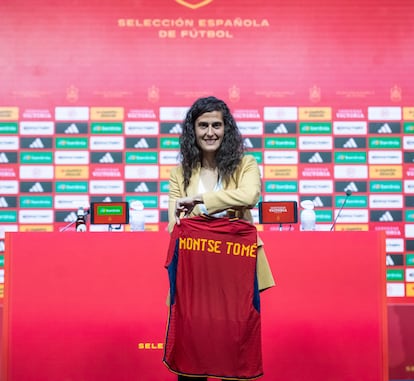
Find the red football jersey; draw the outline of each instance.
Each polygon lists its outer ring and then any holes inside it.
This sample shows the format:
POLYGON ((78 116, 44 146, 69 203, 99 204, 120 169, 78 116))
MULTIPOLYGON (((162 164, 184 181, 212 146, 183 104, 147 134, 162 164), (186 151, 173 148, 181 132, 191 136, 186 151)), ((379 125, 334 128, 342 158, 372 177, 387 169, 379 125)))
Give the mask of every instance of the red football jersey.
POLYGON ((164 348, 164 362, 170 370, 176 373, 191 376, 208 376, 226 379, 253 379, 263 375, 262 364, 260 303, 256 272, 257 232, 255 226, 246 221, 198 216, 181 220, 181 225, 176 225, 172 233, 166 263, 170 284, 170 307, 166 338, 164 348))

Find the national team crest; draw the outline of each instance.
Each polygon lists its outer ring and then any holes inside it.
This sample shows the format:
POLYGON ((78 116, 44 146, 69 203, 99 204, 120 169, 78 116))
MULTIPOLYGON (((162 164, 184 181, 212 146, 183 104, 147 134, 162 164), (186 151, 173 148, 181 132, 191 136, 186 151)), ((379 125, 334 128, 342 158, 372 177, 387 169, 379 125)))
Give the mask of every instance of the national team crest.
POLYGON ((395 85, 391 88, 390 93, 390 97, 391 101, 398 102, 402 100, 402 91, 401 87, 395 85))
POLYGON ((192 9, 196 9, 204 6, 212 2, 214 0, 174 0, 178 3, 184 6, 192 9))
POLYGON ((321 88, 315 85, 309 89, 309 99, 313 102, 319 102, 321 99, 321 88))
POLYGON ((66 97, 69 102, 75 102, 78 100, 79 96, 79 89, 73 85, 70 85, 66 90, 66 97))

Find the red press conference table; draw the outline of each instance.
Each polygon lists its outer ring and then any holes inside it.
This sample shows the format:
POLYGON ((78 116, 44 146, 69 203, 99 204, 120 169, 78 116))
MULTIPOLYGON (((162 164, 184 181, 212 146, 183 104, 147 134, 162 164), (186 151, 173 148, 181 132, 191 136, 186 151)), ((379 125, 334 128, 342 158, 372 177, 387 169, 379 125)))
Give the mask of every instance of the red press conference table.
MULTIPOLYGON (((151 232, 83 233, 68 232, 64 233, 6 233, 6 269, 2 359, 2 381, 134 381, 177 380, 162 363, 163 345, 168 311, 165 302, 168 289, 167 271, 164 267, 169 239, 167 232, 151 232)), ((270 232, 261 232, 277 286, 261 294, 264 374, 263 381, 284 380, 384 381, 388 380, 385 272, 385 237, 376 232, 270 232)))

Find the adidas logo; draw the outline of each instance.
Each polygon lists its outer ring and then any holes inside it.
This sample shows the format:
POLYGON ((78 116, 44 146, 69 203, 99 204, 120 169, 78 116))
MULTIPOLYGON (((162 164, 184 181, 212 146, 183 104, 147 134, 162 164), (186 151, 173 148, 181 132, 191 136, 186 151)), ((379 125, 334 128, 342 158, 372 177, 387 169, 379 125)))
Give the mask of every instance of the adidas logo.
POLYGON ((110 202, 113 200, 108 196, 101 201, 103 202, 110 202))
POLYGON ((140 183, 134 190, 134 192, 149 192, 149 188, 147 186, 144 182, 140 183))
POLYGON ((247 148, 253 148, 253 145, 250 139, 249 138, 245 138, 247 139, 244 139, 244 146, 247 148))
POLYGON ((66 130, 63 132, 66 134, 78 134, 80 132, 78 128, 75 123, 72 123, 72 124, 68 126, 66 130))
POLYGON ((320 154, 319 153, 315 153, 308 161, 310 163, 323 163, 323 160, 320 154))
POLYGON ((287 134, 288 133, 288 129, 286 127, 283 123, 281 123, 272 131, 275 133, 283 134, 287 134))
POLYGON ((134 148, 149 148, 149 146, 145 138, 141 138, 134 146, 134 148))
POLYGON ((0 208, 7 208, 8 206, 8 204, 5 198, 4 197, 0 197, 0 208))
POLYGON ((351 138, 346 142, 344 143, 343 147, 346 148, 358 148, 358 146, 353 138, 351 138))
POLYGON ((385 124, 381 126, 378 130, 378 133, 392 133, 392 130, 388 123, 385 123, 385 124))
POLYGON ((114 163, 114 160, 110 153, 106 153, 99 161, 101 163, 114 163))
POLYGON ((347 187, 346 186, 344 190, 345 192, 349 190, 352 192, 358 192, 358 189, 355 183, 354 182, 350 182, 352 183, 349 183, 347 187))
POLYGON ((8 163, 9 161, 5 153, 3 152, 1 153, 0 154, 0 163, 8 163))
POLYGON ((44 192, 44 190, 40 183, 39 184, 38 182, 34 184, 29 190, 29 192, 44 192))
POLYGON ((384 222, 392 222, 393 220, 393 218, 390 212, 388 211, 384 213, 379 219, 379 221, 384 222))
POLYGON ((41 139, 40 138, 36 138, 29 146, 29 148, 35 148, 33 149, 40 148, 44 148, 44 145, 41 139))
POLYGON ((180 124, 178 123, 174 125, 169 131, 169 133, 174 134, 181 134, 182 132, 182 128, 180 124))
POLYGON ((314 206, 317 207, 324 207, 324 205, 321 199, 319 198, 321 197, 315 197, 313 201, 314 206))
POLYGON ((386 258, 386 265, 389 266, 394 266, 395 264, 395 263, 390 255, 387 255, 386 258))
POLYGON ((70 214, 65 217, 64 222, 68 222, 68 223, 76 221, 77 217, 77 216, 75 212, 71 212, 70 214))

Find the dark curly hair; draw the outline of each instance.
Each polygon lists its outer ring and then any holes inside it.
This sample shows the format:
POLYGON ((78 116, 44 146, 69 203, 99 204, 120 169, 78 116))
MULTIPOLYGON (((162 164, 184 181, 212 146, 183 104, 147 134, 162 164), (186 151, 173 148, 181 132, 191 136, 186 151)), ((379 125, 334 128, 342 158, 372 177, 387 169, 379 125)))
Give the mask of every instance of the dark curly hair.
POLYGON ((228 107, 225 102, 212 96, 197 99, 187 113, 186 117, 183 124, 183 130, 180 139, 180 158, 184 176, 184 189, 188 188, 193 169, 202 164, 202 152, 196 143, 195 130, 195 121, 203 114, 209 112, 218 111, 222 112, 224 123, 224 134, 222 142, 215 156, 218 169, 218 174, 225 183, 231 178, 242 159, 245 149, 241 134, 233 117, 228 107))

